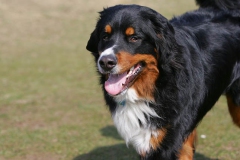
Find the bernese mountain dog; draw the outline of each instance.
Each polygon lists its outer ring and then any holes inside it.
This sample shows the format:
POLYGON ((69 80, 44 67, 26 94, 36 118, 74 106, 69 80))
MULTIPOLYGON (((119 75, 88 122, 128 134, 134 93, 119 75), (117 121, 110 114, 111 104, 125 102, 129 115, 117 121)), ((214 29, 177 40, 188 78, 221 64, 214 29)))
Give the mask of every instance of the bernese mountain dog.
POLYGON ((87 48, 95 58, 97 68, 100 75, 100 82, 102 86, 106 102, 109 107, 114 123, 119 133, 126 142, 126 144, 132 145, 140 156, 142 160, 188 160, 193 159, 195 147, 196 132, 195 129, 206 113, 211 109, 222 94, 226 94, 229 111, 235 124, 240 127, 240 0, 195 0, 200 8, 169 20, 157 12, 147 7, 136 5, 118 5, 107 8, 100 12, 100 16, 95 29, 92 33, 88 42, 87 48))

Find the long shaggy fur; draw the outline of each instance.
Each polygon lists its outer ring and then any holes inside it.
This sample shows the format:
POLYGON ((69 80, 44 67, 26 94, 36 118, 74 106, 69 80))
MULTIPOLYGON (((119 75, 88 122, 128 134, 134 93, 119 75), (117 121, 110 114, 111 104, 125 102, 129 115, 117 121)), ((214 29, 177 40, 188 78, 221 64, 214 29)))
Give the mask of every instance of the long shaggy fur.
POLYGON ((186 159, 193 159, 194 148, 195 129, 207 112, 211 109, 222 94, 227 94, 229 110, 236 125, 240 126, 240 30, 240 0, 195 0, 200 6, 199 9, 168 20, 154 10, 146 7, 135 5, 119 5, 108 8, 100 12, 100 16, 95 29, 92 33, 87 45, 87 49, 93 53, 100 76, 101 74, 100 82, 103 87, 103 91, 106 102, 109 108, 118 131, 128 144, 133 145, 136 150, 142 159, 149 160, 161 159, 165 160, 186 159), (119 88, 116 84, 122 81, 118 76, 123 77, 124 83, 119 88))

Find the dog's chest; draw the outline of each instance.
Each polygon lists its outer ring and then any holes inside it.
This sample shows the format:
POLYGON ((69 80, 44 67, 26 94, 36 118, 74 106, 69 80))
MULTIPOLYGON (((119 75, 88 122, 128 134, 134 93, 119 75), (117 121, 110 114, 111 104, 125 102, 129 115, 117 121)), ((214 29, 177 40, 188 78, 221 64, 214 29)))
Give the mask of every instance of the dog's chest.
POLYGON ((151 137, 156 135, 155 127, 149 123, 150 121, 150 117, 158 117, 158 116, 154 110, 147 105, 149 104, 142 101, 133 102, 131 101, 125 101, 120 103, 119 103, 115 111, 112 116, 116 127, 119 133, 126 142, 127 145, 130 144, 138 151, 136 152, 143 153, 149 151, 151 146, 150 141, 151 137))

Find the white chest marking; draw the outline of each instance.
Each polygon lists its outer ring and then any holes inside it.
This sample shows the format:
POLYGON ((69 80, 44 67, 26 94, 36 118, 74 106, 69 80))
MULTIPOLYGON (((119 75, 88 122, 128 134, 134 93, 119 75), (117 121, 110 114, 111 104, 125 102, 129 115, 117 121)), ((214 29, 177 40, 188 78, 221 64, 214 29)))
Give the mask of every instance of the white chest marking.
MULTIPOLYGON (((114 112, 112 116, 116 127, 119 133, 123 138, 126 142, 127 145, 131 143, 136 150, 139 153, 149 152, 151 146, 150 141, 152 135, 157 135, 155 127, 150 125, 148 121, 150 117, 159 117, 154 110, 149 107, 147 103, 142 100, 138 99, 136 93, 133 89, 128 89, 128 90, 124 96, 126 102, 125 102, 123 106, 122 103, 119 103, 119 104, 116 109, 115 114, 114 112)), ((118 100, 123 99, 123 97, 116 99, 117 101, 122 102, 118 100)))

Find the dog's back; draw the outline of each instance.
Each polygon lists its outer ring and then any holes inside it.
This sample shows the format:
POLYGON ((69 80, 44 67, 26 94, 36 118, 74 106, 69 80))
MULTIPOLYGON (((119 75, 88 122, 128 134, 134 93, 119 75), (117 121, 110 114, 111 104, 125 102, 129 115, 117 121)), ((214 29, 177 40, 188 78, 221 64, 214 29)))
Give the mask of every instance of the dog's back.
POLYGON ((216 9, 219 9, 227 11, 232 10, 240 10, 240 1, 238 0, 196 0, 197 4, 202 8, 205 8, 212 7, 216 9))
MULTIPOLYGON (((222 62, 222 65, 212 64, 218 66, 218 79, 222 79, 220 75, 231 77, 224 82, 228 84, 223 93, 226 94, 228 109, 234 123, 240 128, 240 0, 196 0, 197 4, 199 4, 201 8, 196 12, 201 14, 205 14, 205 19, 202 19, 202 23, 207 25, 209 27, 212 23, 217 24, 211 28, 205 30, 209 32, 214 32, 207 38, 203 38, 208 40, 207 45, 214 43, 213 46, 217 46, 215 50, 211 49, 203 50, 208 54, 212 54, 212 59, 220 59, 214 62, 222 62), (221 56, 222 55, 226 55, 223 57, 219 56, 219 52, 221 56), (230 76, 227 74, 231 74, 230 76)), ((199 39, 206 34, 201 34, 199 39)), ((216 83, 217 78, 212 85, 216 83)), ((217 88, 213 88, 214 90, 219 89, 217 88)), ((224 83, 221 84, 224 86, 224 83)))

